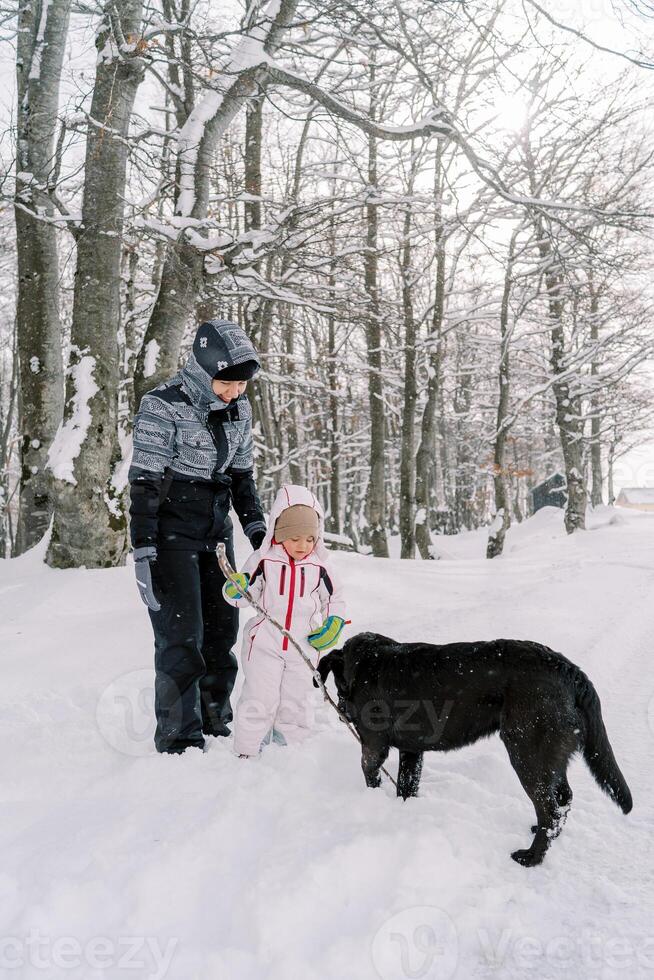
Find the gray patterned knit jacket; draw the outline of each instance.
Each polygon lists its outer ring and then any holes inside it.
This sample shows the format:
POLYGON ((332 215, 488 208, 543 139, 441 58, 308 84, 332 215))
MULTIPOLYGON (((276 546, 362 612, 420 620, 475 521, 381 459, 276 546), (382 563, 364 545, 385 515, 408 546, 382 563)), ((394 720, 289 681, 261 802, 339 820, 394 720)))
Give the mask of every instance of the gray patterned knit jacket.
POLYGON ((144 395, 134 422, 133 455, 129 473, 131 496, 131 539, 133 547, 154 546, 160 549, 215 550, 217 543, 231 527, 229 509, 232 504, 247 536, 256 544, 265 532, 265 520, 253 479, 253 447, 251 406, 245 393, 227 405, 213 393, 211 382, 217 371, 248 361, 260 362, 253 347, 242 328, 230 321, 212 320, 199 326, 191 354, 179 374, 144 395))

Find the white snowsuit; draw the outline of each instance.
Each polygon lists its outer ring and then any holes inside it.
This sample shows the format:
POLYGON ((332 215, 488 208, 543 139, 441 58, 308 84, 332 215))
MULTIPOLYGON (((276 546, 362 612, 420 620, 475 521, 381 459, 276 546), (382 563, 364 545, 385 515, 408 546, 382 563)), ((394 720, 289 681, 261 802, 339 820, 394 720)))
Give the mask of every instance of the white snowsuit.
MULTIPOLYGON (((346 618, 344 599, 322 538, 324 517, 322 508, 312 492, 302 486, 286 485, 279 490, 271 511, 267 534, 261 546, 248 560, 242 570, 250 575, 249 591, 253 598, 296 639, 315 665, 319 655, 306 640, 308 634, 320 627, 327 616, 334 615, 346 618), (282 545, 273 541, 275 522, 284 509, 296 504, 304 504, 313 508, 319 515, 319 536, 313 551, 300 562, 291 558, 282 545)), ((313 689, 311 672, 298 653, 280 632, 257 612, 245 626, 241 656, 244 684, 235 712, 234 749, 237 754, 256 755, 265 737, 272 731, 289 743, 300 741, 309 734, 311 727, 310 694, 313 689)), ((249 606, 246 598, 226 600, 239 608, 249 606)))

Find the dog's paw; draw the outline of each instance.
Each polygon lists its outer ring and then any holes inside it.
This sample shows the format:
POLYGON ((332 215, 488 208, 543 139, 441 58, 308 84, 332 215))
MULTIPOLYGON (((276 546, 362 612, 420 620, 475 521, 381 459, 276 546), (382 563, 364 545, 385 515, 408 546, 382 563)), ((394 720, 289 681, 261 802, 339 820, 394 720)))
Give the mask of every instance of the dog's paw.
POLYGON ((532 867, 541 863, 543 859, 543 855, 538 856, 530 849, 520 849, 512 852, 511 856, 513 860, 525 867, 532 867))

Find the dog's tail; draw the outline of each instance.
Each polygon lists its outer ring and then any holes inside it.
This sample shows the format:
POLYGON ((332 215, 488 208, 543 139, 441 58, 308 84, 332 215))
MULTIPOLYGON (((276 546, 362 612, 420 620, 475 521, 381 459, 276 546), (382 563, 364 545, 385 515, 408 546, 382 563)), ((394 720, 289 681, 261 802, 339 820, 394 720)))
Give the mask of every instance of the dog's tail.
POLYGON ((612 798, 625 814, 630 812, 633 806, 631 793, 623 775, 615 759, 602 717, 600 699, 591 681, 579 668, 575 677, 576 704, 583 727, 583 755, 588 766, 599 786, 612 798))

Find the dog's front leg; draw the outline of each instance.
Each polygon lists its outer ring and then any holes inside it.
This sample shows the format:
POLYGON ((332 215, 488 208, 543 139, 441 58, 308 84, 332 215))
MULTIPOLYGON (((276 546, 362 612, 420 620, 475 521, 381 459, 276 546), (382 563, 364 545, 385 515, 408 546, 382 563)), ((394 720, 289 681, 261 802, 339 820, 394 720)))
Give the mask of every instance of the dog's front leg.
POLYGON ((381 783, 380 770, 388 755, 389 745, 382 745, 372 746, 362 742, 362 758, 361 762, 363 772, 367 786, 373 788, 379 787, 381 783))
POLYGON ((401 796, 405 801, 407 798, 417 796, 420 782, 423 762, 423 753, 419 752, 412 752, 401 750, 399 756, 399 766, 397 784, 397 797, 401 796))

